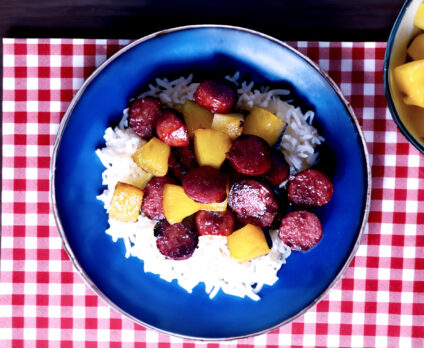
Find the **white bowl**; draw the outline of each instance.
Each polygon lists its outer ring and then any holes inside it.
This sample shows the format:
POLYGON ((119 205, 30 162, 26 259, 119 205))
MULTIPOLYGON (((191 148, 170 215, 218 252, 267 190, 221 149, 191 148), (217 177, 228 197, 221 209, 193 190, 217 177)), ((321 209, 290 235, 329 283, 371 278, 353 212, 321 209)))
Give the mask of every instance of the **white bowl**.
POLYGON ((424 131, 420 134, 414 124, 413 118, 422 117, 422 127, 424 130, 424 108, 408 105, 403 102, 401 94, 397 87, 393 82, 392 72, 394 68, 406 62, 407 58, 407 48, 412 39, 418 34, 423 31, 414 26, 414 20, 418 7, 423 0, 407 0, 404 4, 394 24, 387 44, 384 63, 384 82, 386 99, 393 119, 404 136, 420 151, 424 154, 424 131))

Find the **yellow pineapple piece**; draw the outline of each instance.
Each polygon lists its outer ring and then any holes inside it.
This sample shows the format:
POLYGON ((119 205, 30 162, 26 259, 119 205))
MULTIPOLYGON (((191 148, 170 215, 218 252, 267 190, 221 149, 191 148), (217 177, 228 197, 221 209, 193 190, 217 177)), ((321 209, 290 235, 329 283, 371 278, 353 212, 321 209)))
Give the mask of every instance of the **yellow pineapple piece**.
POLYGON ((262 138, 267 141, 270 146, 272 146, 276 144, 286 123, 279 118, 274 114, 267 110, 263 108, 258 107, 254 107, 251 111, 246 118, 245 123, 243 129, 243 134, 249 134, 258 136, 262 138))
POLYGON ((398 66, 393 70, 393 74, 394 80, 398 88, 403 95, 403 100, 406 104, 419 106, 420 107, 424 107, 424 59, 415 61, 414 61, 398 66))
POLYGON ((168 168, 168 159, 171 151, 170 146, 166 144, 159 139, 154 136, 152 139, 136 151, 132 156, 132 158, 137 165, 142 169, 156 176, 163 176, 167 174, 168 168))
POLYGON ((211 128, 221 131, 229 135, 230 139, 233 140, 240 136, 242 133, 244 122, 244 116, 239 113, 222 114, 216 113, 218 114, 214 114, 212 123, 211 128))
POLYGON ((143 190, 138 187, 129 184, 118 182, 113 195, 109 212, 109 217, 118 220, 125 222, 136 222, 138 218, 143 198, 143 190))
POLYGON ((222 202, 216 203, 210 203, 200 204, 200 210, 204 210, 213 211, 222 212, 226 211, 228 202, 228 199, 227 199, 222 202))
POLYGON ((208 203, 200 204, 200 210, 204 210, 213 211, 222 212, 226 211, 228 202, 228 196, 223 202, 213 203, 208 203))
POLYGON ((206 165, 214 167, 219 169, 223 162, 224 162, 226 153, 228 152, 231 146, 231 139, 227 134, 217 130, 213 129, 198 129, 194 131, 194 149, 197 161, 200 166, 206 165))
POLYGON ((260 256, 266 255, 270 250, 267 243, 263 230, 259 227, 251 224, 247 224, 247 225, 240 229, 234 232, 227 237, 227 242, 230 253, 230 256, 234 258, 240 263, 247 261, 260 256))
POLYGON ((408 116, 408 117, 411 121, 411 126, 409 127, 413 127, 413 130, 414 134, 418 134, 416 136, 423 138, 424 138, 424 108, 414 107, 416 106, 412 106, 407 110, 409 111, 408 116))
POLYGON ((139 167, 140 174, 136 175, 134 178, 130 178, 127 180, 127 184, 128 183, 141 188, 142 189, 144 189, 147 184, 151 179, 154 175, 140 168, 139 167))
POLYGON ((184 120, 186 124, 188 132, 190 137, 193 137, 195 130, 201 128, 206 129, 211 128, 213 116, 212 112, 206 108, 188 99, 184 104, 182 108, 182 112, 184 120))
POLYGON ((193 214, 200 210, 201 204, 196 202, 186 195, 183 188, 180 186, 172 184, 165 184, 163 192, 163 204, 164 214, 167 221, 171 224, 177 223, 181 222, 184 218, 193 214))
POLYGON ((422 33, 414 38, 414 39, 410 45, 407 50, 408 55, 414 60, 417 60, 424 59, 424 33, 422 33))
POLYGON ((414 19, 414 25, 419 28, 422 29, 424 29, 424 3, 421 3, 419 6, 414 19))

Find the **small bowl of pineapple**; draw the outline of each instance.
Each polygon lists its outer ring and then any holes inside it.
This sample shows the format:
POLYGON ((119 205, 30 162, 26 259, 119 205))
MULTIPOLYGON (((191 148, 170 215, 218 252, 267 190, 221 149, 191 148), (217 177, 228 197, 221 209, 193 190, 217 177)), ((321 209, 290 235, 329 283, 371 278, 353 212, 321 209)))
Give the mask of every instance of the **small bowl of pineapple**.
POLYGON ((403 6, 395 22, 388 41, 385 55, 384 66, 384 81, 386 98, 393 119, 404 136, 420 151, 424 154, 424 2, 421 0, 407 0, 403 6))

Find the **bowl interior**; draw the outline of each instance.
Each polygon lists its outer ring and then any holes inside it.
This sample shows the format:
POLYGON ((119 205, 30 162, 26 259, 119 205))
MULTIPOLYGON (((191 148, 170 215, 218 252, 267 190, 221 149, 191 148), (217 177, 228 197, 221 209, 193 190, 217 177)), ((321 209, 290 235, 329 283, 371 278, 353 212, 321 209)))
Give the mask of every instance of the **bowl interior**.
POLYGON ((405 63, 407 59, 407 48, 409 44, 416 35, 422 31, 414 26, 414 18, 421 0, 416 0, 412 1, 407 1, 402 8, 391 32, 387 45, 384 70, 386 89, 386 98, 393 118, 400 130, 411 143, 422 152, 424 152, 424 109, 419 107, 405 104, 402 99, 402 95, 394 82, 392 73, 394 68, 405 63), (423 121, 419 122, 420 118, 423 121))
POLYGON ((53 198, 57 220, 66 248, 78 270, 98 294, 118 310, 147 326, 180 336, 207 339, 225 339, 247 336, 269 330, 293 319, 318 301, 340 276, 347 266, 359 241, 367 209, 369 182, 369 170, 365 145, 359 127, 336 87, 312 64, 292 49, 282 43, 260 34, 239 28, 202 26, 185 28, 163 33, 138 41, 121 52, 94 74, 84 86, 65 117, 66 126, 60 130, 53 165, 53 198), (323 225, 324 235, 320 243, 308 252, 293 252, 278 274, 280 279, 272 286, 265 286, 260 294, 262 298, 259 302, 226 295, 220 292, 212 301, 200 283, 191 295, 174 283, 165 282, 156 275, 143 272, 143 262, 134 258, 125 259, 124 243, 115 243, 104 233, 108 226, 106 214, 101 202, 95 199, 103 189, 101 175, 104 168, 94 153, 96 149, 104 145, 103 134, 107 127, 118 122, 129 100, 156 77, 175 76, 193 73, 196 79, 222 77, 240 70, 241 75, 258 83, 265 83, 275 87, 290 86, 300 107, 315 111, 315 123, 326 140, 321 163, 330 171, 336 192, 329 204, 317 211, 323 225))

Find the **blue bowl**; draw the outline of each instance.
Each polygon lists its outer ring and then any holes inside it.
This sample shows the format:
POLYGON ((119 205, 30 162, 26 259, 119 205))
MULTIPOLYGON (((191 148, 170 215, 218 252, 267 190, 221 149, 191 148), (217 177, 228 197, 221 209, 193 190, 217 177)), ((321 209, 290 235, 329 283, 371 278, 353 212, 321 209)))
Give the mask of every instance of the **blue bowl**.
POLYGON ((66 250, 75 267, 92 289, 112 307, 144 326, 181 337, 210 340, 236 339, 265 332, 294 320, 324 297, 346 270, 359 244, 368 213, 370 194, 370 170, 364 138, 352 110, 333 81, 306 57, 284 43, 263 34, 242 28, 223 26, 190 26, 160 32, 141 39, 122 49, 94 72, 74 98, 61 124, 53 154, 51 190, 56 222, 66 250), (321 162, 331 174, 335 191, 330 203, 318 211, 323 227, 323 238, 316 247, 307 252, 293 252, 278 274, 280 279, 272 286, 265 286, 260 293, 261 300, 257 302, 227 295, 220 292, 212 301, 205 292, 203 284, 198 285, 191 295, 174 283, 169 283, 152 274, 143 272, 141 260, 134 258, 125 259, 124 243, 114 243, 105 231, 108 226, 105 210, 96 196, 102 192, 101 174, 104 169, 94 151, 104 145, 103 135, 106 128, 119 120, 129 100, 156 77, 187 75, 191 71, 197 78, 222 76, 237 71, 256 82, 276 86, 290 86, 300 106, 316 111, 315 123, 326 140, 321 156, 321 162))

